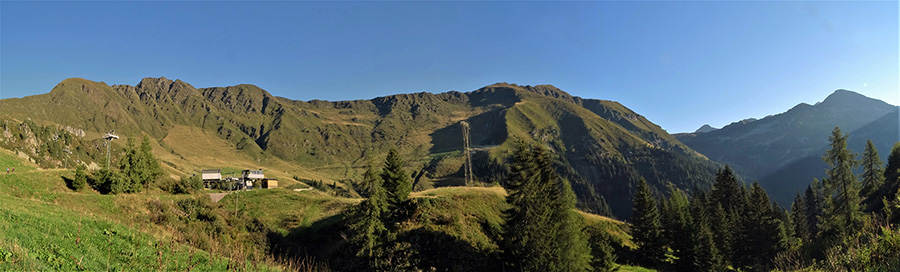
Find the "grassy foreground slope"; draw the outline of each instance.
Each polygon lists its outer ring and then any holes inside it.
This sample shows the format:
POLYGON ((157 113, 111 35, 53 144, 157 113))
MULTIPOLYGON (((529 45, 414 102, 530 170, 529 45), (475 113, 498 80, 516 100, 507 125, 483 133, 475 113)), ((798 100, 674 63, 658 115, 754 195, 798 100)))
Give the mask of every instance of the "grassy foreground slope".
POLYGON ((101 195, 92 191, 77 193, 66 188, 63 175, 72 176, 69 170, 41 169, 17 156, 8 150, 0 149, 0 165, 15 167, 15 172, 0 174, 0 238, 0 270, 19 270, 42 271, 54 270, 71 271, 134 270, 219 271, 238 268, 252 268, 256 270, 282 270, 274 265, 255 265, 242 261, 237 261, 199 249, 180 237, 166 232, 164 227, 150 223, 146 216, 145 203, 152 198, 180 198, 176 196, 130 195, 101 195))

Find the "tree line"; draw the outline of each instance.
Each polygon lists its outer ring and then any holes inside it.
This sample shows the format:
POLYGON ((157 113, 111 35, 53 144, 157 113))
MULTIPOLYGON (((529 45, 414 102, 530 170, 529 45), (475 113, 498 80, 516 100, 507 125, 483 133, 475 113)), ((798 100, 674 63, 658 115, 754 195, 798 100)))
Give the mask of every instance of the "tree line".
POLYGON ((900 234, 892 225, 900 222, 900 196, 897 189, 900 183, 900 142, 893 147, 886 166, 882 163, 873 144, 869 141, 860 161, 847 147, 847 137, 836 127, 829 138, 830 146, 822 158, 829 167, 822 181, 814 180, 802 195, 798 193, 789 211, 778 206, 756 182, 744 188, 729 166, 718 172, 712 190, 689 196, 679 189, 670 188, 669 196, 658 203, 649 187, 642 180, 634 197, 632 230, 633 240, 637 246, 633 261, 644 266, 674 271, 724 271, 728 270, 755 271, 817 269, 832 271, 897 271, 900 267, 900 234), (863 169, 859 177, 854 173, 860 165, 863 169))

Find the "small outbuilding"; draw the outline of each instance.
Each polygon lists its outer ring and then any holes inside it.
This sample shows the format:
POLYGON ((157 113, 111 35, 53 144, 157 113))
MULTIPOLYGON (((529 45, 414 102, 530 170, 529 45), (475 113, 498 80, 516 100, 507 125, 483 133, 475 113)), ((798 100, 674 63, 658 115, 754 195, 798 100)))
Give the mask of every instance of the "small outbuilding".
POLYGON ((266 189, 277 188, 278 186, 278 180, 269 178, 270 179, 263 179, 262 182, 262 188, 266 189))

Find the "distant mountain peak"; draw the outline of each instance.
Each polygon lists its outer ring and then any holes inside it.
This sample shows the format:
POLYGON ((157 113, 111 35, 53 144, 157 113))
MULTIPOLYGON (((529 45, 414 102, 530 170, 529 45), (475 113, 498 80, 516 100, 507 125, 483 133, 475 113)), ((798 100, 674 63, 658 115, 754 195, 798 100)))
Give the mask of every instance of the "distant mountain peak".
POLYGON ((704 125, 697 129, 694 133, 704 133, 716 130, 718 129, 711 126, 708 124, 704 124, 704 125))
POLYGON ((843 89, 838 89, 831 94, 823 101, 815 104, 815 106, 826 107, 879 107, 890 106, 885 102, 872 98, 866 96, 855 92, 843 89))

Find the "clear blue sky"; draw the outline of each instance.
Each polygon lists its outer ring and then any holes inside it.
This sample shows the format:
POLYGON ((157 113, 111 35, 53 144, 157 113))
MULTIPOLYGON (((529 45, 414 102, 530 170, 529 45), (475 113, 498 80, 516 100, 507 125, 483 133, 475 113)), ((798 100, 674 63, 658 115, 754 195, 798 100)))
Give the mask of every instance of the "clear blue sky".
POLYGON ((179 78, 197 87, 225 86, 243 83, 255 84, 276 95, 299 100, 323 99, 328 100, 366 99, 396 93, 470 91, 499 81, 523 85, 552 84, 578 97, 617 100, 671 132, 692 131, 704 123, 719 127, 738 120, 783 112, 799 102, 815 103, 840 87, 900 105, 898 70, 898 2, 804 2, 799 1, 771 2, 238 2, 4 2, 0 3, 0 98, 19 97, 48 92, 57 82, 70 77, 81 77, 110 84, 137 84, 142 77, 179 78))

